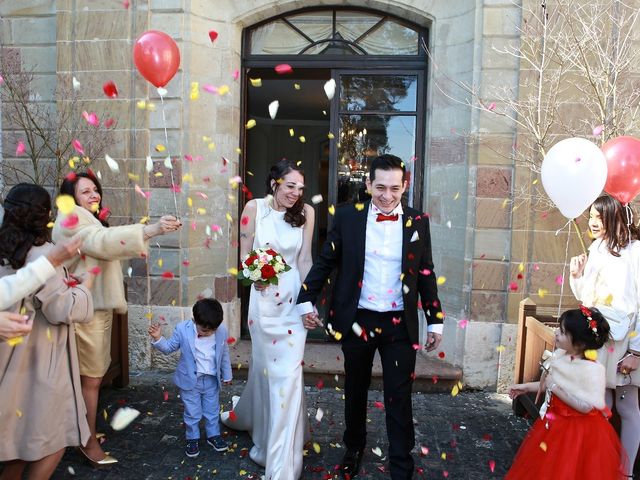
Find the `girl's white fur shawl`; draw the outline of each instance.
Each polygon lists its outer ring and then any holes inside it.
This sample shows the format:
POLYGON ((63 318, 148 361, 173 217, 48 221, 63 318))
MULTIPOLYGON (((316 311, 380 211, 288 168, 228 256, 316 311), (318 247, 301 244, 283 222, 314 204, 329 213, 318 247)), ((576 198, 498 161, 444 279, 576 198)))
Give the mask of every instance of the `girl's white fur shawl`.
POLYGON ((603 410, 605 406, 605 371, 604 366, 597 362, 571 356, 561 349, 557 349, 549 361, 549 372, 546 381, 546 388, 551 387, 554 383, 580 402, 591 405, 598 410, 603 410))

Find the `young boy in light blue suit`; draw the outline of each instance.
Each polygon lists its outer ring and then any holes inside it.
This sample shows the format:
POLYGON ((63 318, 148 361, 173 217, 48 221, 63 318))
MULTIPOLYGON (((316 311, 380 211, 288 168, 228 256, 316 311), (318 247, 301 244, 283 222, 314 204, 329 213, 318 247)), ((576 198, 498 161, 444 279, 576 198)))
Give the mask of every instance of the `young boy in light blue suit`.
POLYGON ((193 320, 187 320, 180 323, 175 327, 173 334, 168 340, 161 336, 161 326, 156 323, 152 324, 148 331, 153 339, 152 346, 165 354, 171 353, 180 349, 181 353, 174 377, 174 382, 180 390, 180 395, 184 405, 184 422, 186 426, 186 455, 193 458, 198 456, 200 435, 199 422, 204 416, 207 441, 216 451, 224 451, 228 449, 228 443, 220 436, 219 413, 219 392, 221 383, 227 385, 231 384, 232 373, 227 342, 228 335, 225 327, 221 323, 223 319, 223 309, 216 299, 202 299, 193 304, 193 320))

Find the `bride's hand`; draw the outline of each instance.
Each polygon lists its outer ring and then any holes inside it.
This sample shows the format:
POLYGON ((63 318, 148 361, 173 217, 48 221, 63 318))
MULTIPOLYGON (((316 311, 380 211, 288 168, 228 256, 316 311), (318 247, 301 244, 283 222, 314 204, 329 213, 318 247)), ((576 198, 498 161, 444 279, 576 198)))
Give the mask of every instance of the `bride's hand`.
POLYGON ((261 291, 265 290, 268 286, 268 284, 259 282, 255 282, 253 285, 254 287, 257 291, 261 291))

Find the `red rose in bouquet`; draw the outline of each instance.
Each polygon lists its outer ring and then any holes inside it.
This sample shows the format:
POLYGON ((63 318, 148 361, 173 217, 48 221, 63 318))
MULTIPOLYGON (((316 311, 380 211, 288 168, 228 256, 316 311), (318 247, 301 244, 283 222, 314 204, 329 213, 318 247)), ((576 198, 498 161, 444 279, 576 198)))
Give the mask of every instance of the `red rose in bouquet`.
POLYGON ((284 272, 289 271, 291 268, 280 254, 272 248, 266 249, 259 248, 250 252, 241 263, 237 276, 240 281, 245 285, 249 285, 253 283, 257 283, 277 285, 279 276, 284 272))
POLYGON ((275 270, 271 265, 267 264, 263 266, 261 270, 262 274, 262 279, 264 280, 268 280, 276 276, 276 274, 275 270))

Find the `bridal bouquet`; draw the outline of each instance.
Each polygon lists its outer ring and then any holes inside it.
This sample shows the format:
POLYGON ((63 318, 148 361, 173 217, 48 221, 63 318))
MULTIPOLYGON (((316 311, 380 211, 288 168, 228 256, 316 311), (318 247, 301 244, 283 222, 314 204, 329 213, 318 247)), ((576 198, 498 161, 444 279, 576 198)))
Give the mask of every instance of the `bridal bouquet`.
POLYGON ((283 272, 289 271, 291 268, 280 254, 271 248, 267 249, 259 248, 251 251, 241 263, 237 276, 244 286, 254 283, 260 283, 268 285, 277 285, 279 275, 283 272))

